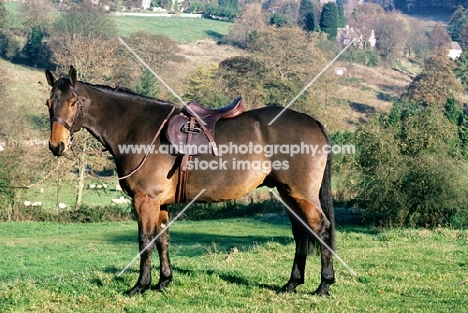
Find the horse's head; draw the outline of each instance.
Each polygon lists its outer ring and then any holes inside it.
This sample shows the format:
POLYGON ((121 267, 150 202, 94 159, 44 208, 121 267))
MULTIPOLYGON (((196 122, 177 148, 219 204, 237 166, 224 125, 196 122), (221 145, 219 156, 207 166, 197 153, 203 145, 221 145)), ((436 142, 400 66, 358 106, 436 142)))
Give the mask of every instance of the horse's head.
POLYGON ((61 156, 71 143, 73 137, 73 133, 81 128, 83 120, 83 110, 81 101, 77 89, 75 88, 77 81, 77 73, 72 65, 69 71, 69 78, 61 78, 57 80, 49 70, 45 72, 48 83, 52 88, 50 97, 47 101, 47 105, 50 113, 51 131, 49 142, 49 148, 55 156, 61 156))

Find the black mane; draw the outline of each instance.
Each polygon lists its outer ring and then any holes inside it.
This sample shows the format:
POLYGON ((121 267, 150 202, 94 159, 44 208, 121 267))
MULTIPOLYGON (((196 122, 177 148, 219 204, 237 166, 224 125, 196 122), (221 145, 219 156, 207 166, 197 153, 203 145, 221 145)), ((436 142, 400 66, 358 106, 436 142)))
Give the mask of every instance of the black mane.
POLYGON ((93 84, 86 82, 84 82, 80 81, 81 84, 104 91, 109 91, 107 92, 122 94, 148 100, 155 101, 161 103, 169 104, 173 105, 171 102, 156 98, 151 97, 136 93, 129 88, 124 86, 117 85, 116 87, 112 87, 108 85, 98 84, 93 84))

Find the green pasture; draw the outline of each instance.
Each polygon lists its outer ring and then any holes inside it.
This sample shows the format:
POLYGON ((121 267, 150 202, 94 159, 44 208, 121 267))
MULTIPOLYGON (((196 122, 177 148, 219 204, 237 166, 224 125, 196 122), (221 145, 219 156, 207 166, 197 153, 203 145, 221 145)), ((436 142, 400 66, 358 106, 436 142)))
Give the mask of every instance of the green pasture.
MULTIPOLYGON (((77 182, 76 180, 71 182, 64 182, 59 186, 54 182, 48 182, 23 191, 20 195, 20 201, 21 205, 25 201, 29 201, 34 202, 41 201, 43 209, 55 209, 57 202, 63 203, 70 207, 74 207, 76 202, 77 188, 76 189, 77 182)), ((113 180, 103 180, 89 178, 85 180, 85 186, 83 190, 83 194, 82 203, 91 206, 107 206, 112 204, 112 199, 117 199, 123 196, 124 198, 129 199, 122 191, 116 191, 115 187, 119 184, 117 179, 113 180), (95 188, 91 189, 89 185, 95 185, 95 188), (107 188, 103 188, 103 184, 107 186, 107 188), (97 188, 99 184, 102 188, 97 188)))
MULTIPOLYGON (((137 227, 135 222, 124 222, 84 224, 32 223, 0 223, 0 312, 329 312, 466 312, 468 299, 468 231, 444 229, 383 229, 347 226, 337 227, 338 254, 359 274, 355 278, 336 260, 337 283, 331 287, 331 297, 324 299, 312 295, 319 282, 319 257, 314 255, 308 259, 306 284, 299 287, 297 294, 278 294, 277 290, 288 280, 294 252, 294 244, 287 221, 270 223, 267 218, 197 222, 176 221, 171 228, 171 254, 175 281, 163 292, 149 291, 143 295, 130 298, 123 295, 124 291, 134 285, 138 275, 138 260, 120 277, 115 277, 137 253, 137 227), (227 258, 227 253, 235 246, 240 251, 227 258)), ((157 282, 158 261, 155 259, 153 284, 157 282)))
POLYGON ((192 42, 203 39, 208 38, 218 39, 225 35, 227 35, 233 24, 228 22, 219 21, 202 18, 178 17, 160 17, 120 16, 114 16, 118 29, 118 35, 129 35, 138 31, 145 31, 152 34, 160 34, 165 35, 174 40, 180 43, 192 42))

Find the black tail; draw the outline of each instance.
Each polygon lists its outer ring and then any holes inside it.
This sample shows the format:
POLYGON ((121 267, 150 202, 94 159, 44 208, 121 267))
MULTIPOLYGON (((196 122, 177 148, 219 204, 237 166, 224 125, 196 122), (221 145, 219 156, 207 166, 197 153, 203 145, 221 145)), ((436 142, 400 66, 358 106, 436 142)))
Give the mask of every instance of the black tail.
POLYGON ((334 215, 333 200, 331 184, 332 160, 332 153, 329 153, 324 173, 320 190, 319 197, 321 205, 322 210, 328 219, 330 223, 330 234, 329 232, 331 247, 335 251, 335 226, 334 215))

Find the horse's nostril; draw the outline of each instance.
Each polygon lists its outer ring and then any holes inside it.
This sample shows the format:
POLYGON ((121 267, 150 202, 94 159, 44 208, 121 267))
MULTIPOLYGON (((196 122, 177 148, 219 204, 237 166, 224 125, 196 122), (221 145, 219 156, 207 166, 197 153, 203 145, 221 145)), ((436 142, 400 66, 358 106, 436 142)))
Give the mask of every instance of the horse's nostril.
POLYGON ((49 141, 49 148, 55 157, 56 156, 61 156, 63 153, 65 149, 65 143, 62 141, 60 141, 57 146, 55 146, 51 143, 49 141))
POLYGON ((58 146, 59 154, 60 155, 62 154, 65 149, 65 143, 62 141, 60 141, 58 146))

